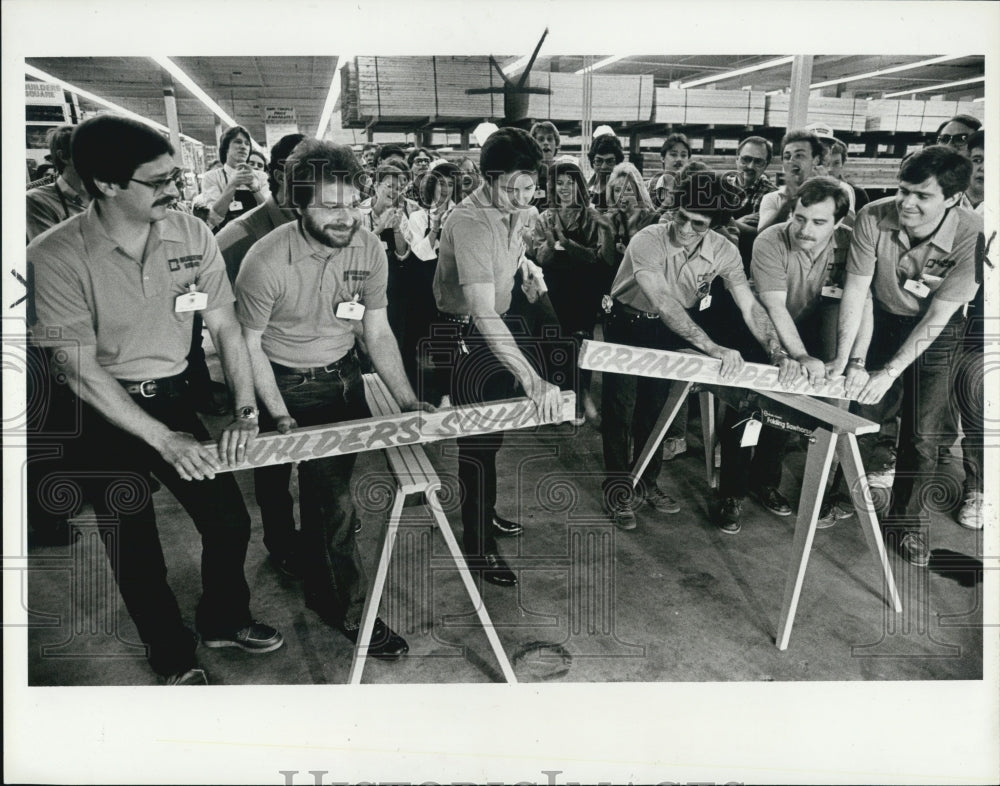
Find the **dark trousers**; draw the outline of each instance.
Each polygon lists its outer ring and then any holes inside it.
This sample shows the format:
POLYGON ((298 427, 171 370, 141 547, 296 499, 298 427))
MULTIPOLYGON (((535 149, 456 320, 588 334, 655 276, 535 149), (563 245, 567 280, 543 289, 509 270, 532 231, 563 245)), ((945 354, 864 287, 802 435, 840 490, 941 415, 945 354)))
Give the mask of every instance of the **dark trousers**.
MULTIPOLYGON (((965 319, 958 311, 938 337, 917 360, 902 372, 879 403, 872 405, 857 405, 857 414, 879 424, 900 416, 899 443, 891 506, 884 523, 912 528, 925 527, 928 520, 924 500, 933 497, 936 480, 939 445, 947 441, 951 432, 949 406, 952 393, 953 367, 961 348, 965 319)), ((919 317, 902 317, 890 314, 876 305, 873 338, 868 357, 868 368, 878 370, 886 365, 919 322, 919 317)), ((859 440, 866 465, 877 441, 876 435, 866 435, 859 440)))
MULTIPOLYGON (((294 502, 289 487, 293 467, 291 463, 282 464, 258 468, 253 471, 255 499, 261 511, 263 542, 269 553, 278 557, 285 557, 298 551, 297 531, 293 512, 294 502)), ((262 414, 264 409, 260 407, 262 414)))
MULTIPOLYGON (((496 512, 497 490, 496 456, 503 443, 504 433, 500 431, 485 434, 458 438, 458 475, 462 496, 463 550, 467 557, 474 559, 498 549, 489 523, 496 512)), ((459 344, 450 378, 450 399, 456 405, 482 403, 512 397, 515 391, 515 379, 494 354, 483 337, 472 323, 463 326, 452 323, 443 323, 440 330, 457 329, 464 345, 459 344)), ((514 335, 523 335, 523 327, 517 324, 518 319, 508 317, 506 320, 514 335)))
MULTIPOLYGON (((352 523, 354 509, 350 489, 351 476, 356 462, 356 453, 301 462, 298 466, 301 530, 299 541, 306 604, 330 624, 354 627, 360 619, 366 591, 365 574, 356 545, 352 523)), ((289 413, 301 427, 372 417, 365 399, 360 367, 354 351, 328 372, 293 373, 274 367, 275 379, 289 413)), ((262 413, 261 430, 274 430, 274 422, 266 413, 262 413)), ((287 473, 282 486, 276 471, 274 488, 287 494, 287 473)), ((283 505, 288 501, 282 498, 275 501, 274 505, 283 505)))
MULTIPOLYGON (((250 624, 249 589, 243 571, 250 531, 250 519, 232 473, 220 474, 212 480, 186 481, 147 443, 116 427, 89 406, 83 405, 83 437, 89 446, 87 488, 122 598, 148 651, 150 666, 165 676, 194 666, 195 638, 184 624, 174 595, 166 581, 167 569, 159 538, 149 481, 152 472, 189 513, 202 538, 202 594, 196 610, 196 627, 206 638, 230 633, 250 624)), ((173 395, 162 395, 152 398, 135 397, 136 404, 173 431, 190 433, 202 442, 210 436, 198 418, 188 394, 179 391, 173 395)))
POLYGON ((969 318, 969 325, 956 366, 955 377, 955 400, 958 408, 962 431, 963 468, 965 472, 964 489, 966 495, 976 492, 983 493, 984 489, 983 469, 984 453, 984 342, 982 317, 969 318))

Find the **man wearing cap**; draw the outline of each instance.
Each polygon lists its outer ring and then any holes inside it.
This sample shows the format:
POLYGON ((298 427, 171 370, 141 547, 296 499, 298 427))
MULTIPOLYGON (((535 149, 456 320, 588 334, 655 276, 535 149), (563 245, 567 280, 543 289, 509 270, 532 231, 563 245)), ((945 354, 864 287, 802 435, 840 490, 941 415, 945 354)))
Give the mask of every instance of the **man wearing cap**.
MULTIPOLYGON (((721 361, 721 376, 728 380, 739 374, 745 360, 732 343, 735 336, 721 328, 713 310, 712 282, 720 277, 744 319, 745 327, 781 367, 781 379, 788 382, 802 373, 798 365, 782 349, 773 325, 751 291, 736 247, 721 234, 709 230, 726 223, 738 203, 738 196, 717 173, 699 171, 682 181, 680 190, 674 194, 676 209, 670 220, 640 230, 629 244, 611 290, 613 301, 605 331, 607 341, 657 349, 695 348, 721 361)), ((651 433, 669 394, 670 381, 619 374, 604 374, 602 404, 602 433, 605 464, 604 502, 610 516, 622 530, 636 527, 635 509, 644 499, 659 512, 678 512, 681 506, 658 487, 657 479, 662 463, 661 450, 655 450, 634 492, 627 478, 633 460, 629 453, 630 437, 636 454, 642 449, 651 433)))
MULTIPOLYGON (((374 367, 403 411, 432 408, 418 402, 408 382, 386 315, 387 260, 378 237, 363 228, 357 179, 362 167, 348 147, 310 139, 300 143, 285 164, 285 188, 299 218, 274 229, 248 252, 236 281, 239 317, 250 354, 257 393, 263 405, 262 425, 285 434, 296 428, 371 417, 355 347, 355 325, 359 326, 374 367)), ((300 556, 305 605, 353 642, 357 641, 367 585, 351 525, 354 508, 349 485, 357 454, 345 454, 299 462, 300 556)), ((408 644, 377 617, 367 654, 393 660, 408 651, 408 644)))
MULTIPOLYGON (((900 416, 899 448, 890 509, 882 521, 887 533, 895 536, 895 547, 912 565, 927 566, 930 553, 927 541, 926 486, 935 482, 939 443, 947 435, 953 367, 963 337, 965 321, 961 306, 973 299, 977 291, 976 252, 982 249, 983 219, 957 204, 970 179, 971 164, 965 157, 944 145, 926 148, 902 161, 897 195, 870 203, 859 213, 853 233, 840 312, 837 357, 828 370, 832 377, 847 369, 861 321, 865 298, 870 287, 874 298, 874 332, 867 362, 869 376, 858 374, 848 381, 860 404, 858 414, 881 425, 900 416)), ((862 456, 870 467, 877 436, 862 438, 862 456)))
POLYGON ((151 471, 169 489, 192 517, 202 537, 202 593, 195 622, 206 647, 237 647, 254 654, 278 649, 283 642, 280 632, 252 620, 243 568, 250 532, 250 519, 232 474, 215 477, 223 463, 240 463, 258 430, 249 360, 232 307, 232 294, 215 240, 201 221, 166 207, 177 195, 171 145, 160 134, 137 122, 111 115, 100 115, 81 124, 73 135, 72 158, 92 200, 88 210, 39 237, 27 248, 27 258, 35 273, 34 295, 39 325, 36 336, 43 345, 63 348, 61 365, 82 402, 82 437, 89 449, 89 472, 82 480, 94 508, 120 592, 145 646, 151 667, 170 684, 204 684, 207 679, 194 660, 196 638, 186 627, 168 583, 149 485, 151 471), (217 447, 203 444, 210 436, 197 417, 187 389, 186 362, 195 311, 201 311, 215 341, 237 405, 234 420, 224 428, 217 447))

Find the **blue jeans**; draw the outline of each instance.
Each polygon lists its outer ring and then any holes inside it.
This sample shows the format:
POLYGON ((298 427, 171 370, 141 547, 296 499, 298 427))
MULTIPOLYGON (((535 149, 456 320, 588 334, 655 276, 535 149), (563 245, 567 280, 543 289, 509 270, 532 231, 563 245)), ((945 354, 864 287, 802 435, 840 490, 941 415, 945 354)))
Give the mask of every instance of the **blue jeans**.
MULTIPOLYGON (((298 467, 301 529, 300 539, 304 594, 307 606, 316 611, 329 625, 354 627, 360 619, 366 591, 365 574, 356 545, 352 524, 353 505, 350 484, 357 454, 350 454, 300 462, 298 467)), ((359 361, 352 350, 344 359, 328 372, 292 373, 274 366, 275 378, 288 412, 300 426, 313 426, 349 420, 372 417, 365 399, 359 361)), ((274 429, 274 420, 265 411, 261 418, 261 431, 274 429)))
MULTIPOLYGON (((953 371, 963 340, 965 319, 959 310, 939 335, 917 360, 902 372, 879 403, 871 405, 857 405, 857 415, 880 424, 900 417, 899 440, 891 507, 883 523, 910 529, 926 528, 928 519, 925 500, 934 497, 937 484, 938 448, 952 439, 950 404, 953 387, 953 371)), ((868 367, 874 370, 883 369, 918 323, 919 317, 903 317, 890 314, 875 304, 873 338, 868 357, 868 367)), ((860 437, 861 452, 867 466, 878 439, 878 434, 860 437)))

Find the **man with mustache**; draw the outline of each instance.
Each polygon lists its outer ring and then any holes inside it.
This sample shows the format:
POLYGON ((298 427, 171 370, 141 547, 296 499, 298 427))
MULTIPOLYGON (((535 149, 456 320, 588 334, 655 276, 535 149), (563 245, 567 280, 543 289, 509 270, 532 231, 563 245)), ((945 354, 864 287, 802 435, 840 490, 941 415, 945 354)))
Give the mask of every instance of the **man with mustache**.
POLYGON ((215 476, 222 463, 240 463, 258 431, 250 363, 233 308, 232 292, 216 242, 202 221, 167 207, 178 195, 172 145, 159 134, 134 120, 103 114, 81 123, 72 138, 72 159, 92 200, 88 208, 30 243, 26 257, 34 272, 34 299, 38 320, 36 339, 54 349, 80 402, 82 439, 88 456, 88 473, 82 479, 85 497, 92 501, 121 595, 144 643, 150 666, 170 685, 205 684, 208 680, 195 661, 196 636, 186 627, 169 584, 149 484, 152 471, 192 516, 202 539, 202 593, 195 622, 206 647, 236 647, 252 653, 270 652, 284 643, 280 632, 253 620, 249 610, 250 593, 243 571, 251 522, 233 474, 215 476), (210 436, 197 417, 188 385, 186 369, 194 313, 201 313, 217 348, 237 406, 232 422, 224 428, 216 450, 202 445, 210 436))
MULTIPOLYGON (((362 227, 358 181, 361 165, 348 147, 310 139, 299 144, 285 163, 285 195, 298 220, 277 227, 252 247, 244 260, 236 281, 239 317, 250 353, 257 393, 262 405, 262 428, 286 433, 295 428, 370 417, 355 344, 355 325, 359 325, 373 365, 403 410, 433 409, 418 402, 404 372, 397 346, 386 316, 387 258, 378 236, 362 227)), ((352 454, 305 461, 299 463, 301 569, 306 606, 353 642, 357 641, 367 584, 351 525, 353 509, 349 483, 357 455, 352 454)), ((407 643, 378 618, 367 654, 393 660, 408 651, 407 643)))
MULTIPOLYGON (((874 330, 868 361, 871 375, 856 374, 848 386, 858 394, 858 414, 880 425, 900 417, 899 446, 890 508, 883 518, 883 527, 904 559, 917 566, 928 566, 926 487, 935 482, 939 444, 948 436, 953 366, 959 353, 965 328, 963 306, 975 297, 978 287, 975 264, 983 246, 983 218, 957 205, 970 180, 972 165, 963 155, 944 145, 933 145, 910 156, 900 165, 897 195, 870 203, 858 213, 852 236, 839 319, 837 356, 828 371, 834 377, 848 367, 869 289, 874 297, 874 330)), ((867 468, 879 435, 866 435, 860 442, 867 468)))

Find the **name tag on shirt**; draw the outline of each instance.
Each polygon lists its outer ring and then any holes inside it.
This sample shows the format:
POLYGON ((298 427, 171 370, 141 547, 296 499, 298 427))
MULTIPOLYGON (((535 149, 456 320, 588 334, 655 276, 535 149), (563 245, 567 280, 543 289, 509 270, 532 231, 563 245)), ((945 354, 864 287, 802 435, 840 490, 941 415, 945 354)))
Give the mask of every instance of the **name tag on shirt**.
POLYGON ((843 292, 842 288, 834 285, 827 285, 822 287, 821 296, 837 299, 842 299, 843 292))
POLYGON ((554 248, 555 250, 559 250, 561 251, 566 249, 560 241, 556 241, 554 248))
POLYGON ((929 295, 931 290, 923 281, 915 279, 909 279, 904 282, 903 288, 920 298, 925 298, 929 295))
POLYGON ((388 242, 382 239, 381 244, 382 248, 387 251, 389 246, 388 247, 388 242))
POLYGON ((348 301, 338 304, 335 314, 337 318, 348 320, 361 320, 365 312, 365 306, 357 301, 348 301))
POLYGON ((703 311, 708 309, 711 305, 712 301, 712 295, 706 295, 702 297, 699 303, 699 311, 703 311))
POLYGON ((546 198, 546 193, 545 189, 540 188, 536 188, 535 193, 536 199, 542 200, 546 198))
POLYGON ((190 291, 178 295, 175 300, 175 312, 179 313, 204 310, 207 306, 208 298, 207 293, 194 291, 190 291))
POLYGON ((228 210, 234 212, 239 212, 243 210, 243 204, 238 200, 233 200, 230 204, 228 210))

